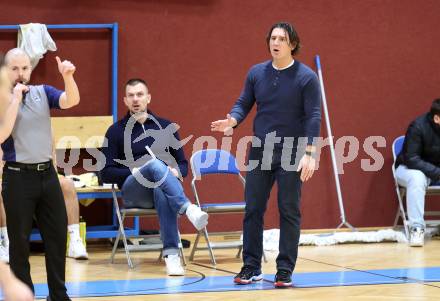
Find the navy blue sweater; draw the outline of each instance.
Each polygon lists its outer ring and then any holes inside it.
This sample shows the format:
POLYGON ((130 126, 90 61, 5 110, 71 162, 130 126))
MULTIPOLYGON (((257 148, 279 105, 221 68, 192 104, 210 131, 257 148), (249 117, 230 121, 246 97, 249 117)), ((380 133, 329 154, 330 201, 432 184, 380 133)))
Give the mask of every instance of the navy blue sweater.
MULTIPOLYGON (((116 183, 120 188, 128 176, 132 174, 129 167, 140 167, 144 162, 140 158, 147 154, 146 145, 149 146, 157 157, 168 165, 177 169, 184 178, 188 172, 188 163, 185 157, 183 149, 178 142, 180 139, 178 132, 170 121, 159 117, 149 111, 149 118, 142 124, 132 120, 128 123, 131 116, 128 112, 124 118, 113 124, 107 131, 106 136, 108 143, 108 147, 103 147, 103 152, 106 159, 105 166, 101 173, 103 181, 107 183, 116 183), (126 129, 127 125, 133 124, 133 128, 131 132, 130 142, 131 152, 124 148, 124 132, 126 129), (117 162, 115 159, 126 161, 125 163, 117 162), (138 137, 140 141, 134 142, 138 137), (133 160, 139 160, 135 164, 133 160)), ((144 157, 145 161, 151 157, 144 157)))
POLYGON ((312 144, 313 138, 319 136, 321 117, 321 94, 317 75, 307 66, 295 60, 294 64, 290 67, 283 70, 276 70, 272 65, 272 61, 267 61, 253 66, 248 73, 242 93, 231 110, 230 114, 237 120, 238 124, 246 117, 256 101, 257 107, 257 111, 253 126, 254 135, 264 141, 266 134, 276 131, 277 137, 308 137, 308 144, 312 144))

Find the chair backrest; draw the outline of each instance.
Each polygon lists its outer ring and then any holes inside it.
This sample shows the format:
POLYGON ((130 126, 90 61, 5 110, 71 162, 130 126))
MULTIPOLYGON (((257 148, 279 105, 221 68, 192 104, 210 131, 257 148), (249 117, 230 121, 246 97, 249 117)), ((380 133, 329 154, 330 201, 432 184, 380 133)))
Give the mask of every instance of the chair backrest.
POLYGON ((392 145, 393 161, 395 161, 397 157, 400 153, 402 150, 404 142, 405 136, 399 136, 394 140, 392 145))
POLYGON ((235 157, 227 151, 223 150, 215 149, 206 149, 197 151, 193 154, 190 160, 191 168, 194 178, 200 178, 200 176, 208 174, 235 174, 240 175, 240 172, 237 166, 235 157))

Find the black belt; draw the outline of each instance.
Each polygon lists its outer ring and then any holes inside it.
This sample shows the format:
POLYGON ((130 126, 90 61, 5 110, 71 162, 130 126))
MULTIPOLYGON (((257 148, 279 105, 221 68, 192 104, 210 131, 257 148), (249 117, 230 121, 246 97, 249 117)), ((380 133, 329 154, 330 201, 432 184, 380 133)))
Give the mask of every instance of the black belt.
POLYGON ((5 166, 8 168, 11 167, 12 170, 17 169, 29 170, 38 171, 43 171, 47 170, 51 167, 52 163, 52 161, 47 161, 49 162, 35 163, 30 163, 10 162, 6 162, 5 166))

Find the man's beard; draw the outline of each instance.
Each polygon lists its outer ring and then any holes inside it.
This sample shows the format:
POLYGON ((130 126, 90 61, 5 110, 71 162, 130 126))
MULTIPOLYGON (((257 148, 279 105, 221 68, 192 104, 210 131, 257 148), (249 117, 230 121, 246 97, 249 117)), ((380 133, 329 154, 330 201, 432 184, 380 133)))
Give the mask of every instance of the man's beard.
POLYGON ((148 114, 146 110, 142 110, 144 111, 140 111, 136 112, 130 111, 131 116, 134 118, 136 119, 134 120, 139 120, 145 117, 146 116, 148 116, 148 114))

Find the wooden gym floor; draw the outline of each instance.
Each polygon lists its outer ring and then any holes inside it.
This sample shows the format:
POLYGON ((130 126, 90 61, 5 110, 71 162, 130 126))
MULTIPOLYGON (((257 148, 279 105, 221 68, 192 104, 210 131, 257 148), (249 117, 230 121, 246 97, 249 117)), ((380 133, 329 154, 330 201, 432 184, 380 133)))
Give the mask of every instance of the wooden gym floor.
MULTIPOLYGON (((88 245, 89 261, 79 261, 67 258, 66 275, 69 292, 73 300, 93 301, 104 300, 114 301, 119 300, 171 300, 175 301, 186 300, 309 300, 440 300, 440 239, 434 238, 427 241, 423 248, 412 248, 402 243, 349 244, 323 247, 309 246, 300 247, 297 265, 293 277, 294 287, 287 289, 273 289, 271 281, 275 272, 275 254, 268 253, 268 263, 263 264, 264 280, 254 285, 240 286, 232 284, 232 276, 241 268, 241 260, 236 258, 236 249, 214 251, 218 262, 216 269, 211 266, 207 251, 199 251, 196 255, 195 262, 188 262, 186 277, 166 277, 164 262, 157 262, 158 252, 131 253, 136 268, 129 269, 123 252, 118 253, 114 265, 109 262, 111 248, 109 244, 93 243, 88 245)), ((35 284, 37 297, 42 298, 47 292, 44 258, 43 254, 36 253, 31 256, 32 275, 35 284)), ((189 256, 189 249, 185 249, 185 254, 189 256)))

